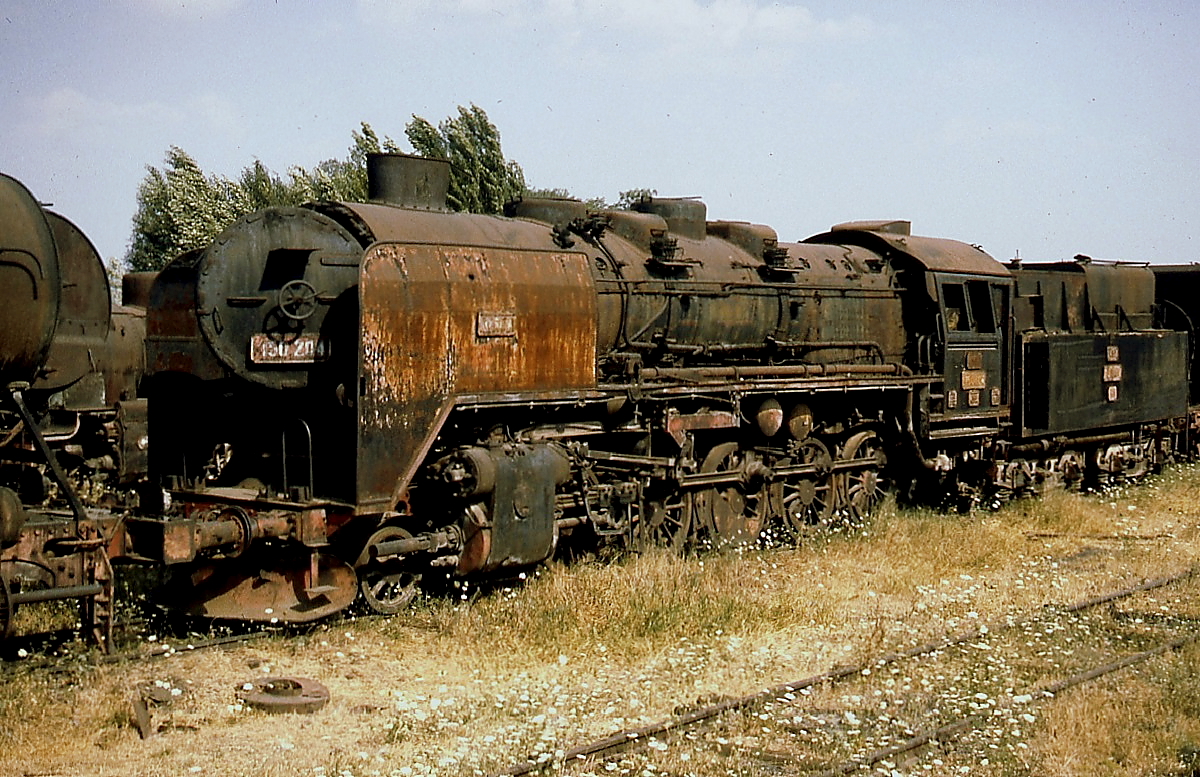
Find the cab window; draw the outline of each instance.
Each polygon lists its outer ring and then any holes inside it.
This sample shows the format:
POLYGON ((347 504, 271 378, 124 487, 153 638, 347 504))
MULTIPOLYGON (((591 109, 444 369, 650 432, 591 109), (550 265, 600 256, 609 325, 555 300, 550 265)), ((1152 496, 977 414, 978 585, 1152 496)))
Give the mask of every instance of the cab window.
POLYGON ((974 330, 980 333, 994 333, 996 329, 992 306, 992 301, 988 281, 967 281, 967 287, 971 311, 974 323, 974 330))
POLYGON ((945 314, 947 331, 970 331, 970 324, 966 303, 966 298, 962 284, 952 283, 944 283, 942 287, 942 297, 945 314))

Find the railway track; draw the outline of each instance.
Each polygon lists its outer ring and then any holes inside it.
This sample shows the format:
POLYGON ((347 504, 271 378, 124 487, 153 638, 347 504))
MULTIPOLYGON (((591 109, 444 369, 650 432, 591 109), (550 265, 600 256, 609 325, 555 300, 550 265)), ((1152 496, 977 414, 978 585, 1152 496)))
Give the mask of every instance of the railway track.
MULTIPOLYGON (((1138 584, 1064 605, 1053 605, 898 652, 889 653, 744 696, 682 710, 670 719, 622 731, 560 752, 556 765, 566 773, 653 774, 658 757, 669 749, 675 762, 726 765, 725 773, 744 775, 818 775, 940 773, 957 747, 968 753, 964 758, 986 765, 992 758, 1020 756, 1022 731, 1038 721, 1039 709, 1066 690, 1095 681, 1200 640, 1200 611, 1182 613, 1149 597, 1156 591, 1194 585, 1200 568, 1195 566, 1138 584)), ((549 761, 544 755, 494 773, 492 777, 513 777, 545 771, 549 761)), ((1200 595, 1190 591, 1192 604, 1200 608, 1200 595)))

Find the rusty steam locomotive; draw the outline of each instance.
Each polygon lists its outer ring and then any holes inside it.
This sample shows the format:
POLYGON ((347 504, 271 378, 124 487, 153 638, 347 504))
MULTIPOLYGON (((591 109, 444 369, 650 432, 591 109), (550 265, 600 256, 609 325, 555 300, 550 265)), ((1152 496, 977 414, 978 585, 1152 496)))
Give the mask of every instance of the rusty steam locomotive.
MULTIPOLYGON (((155 278, 145 306, 145 362, 140 392, 107 393, 89 409, 107 424, 112 481, 140 480, 136 511, 110 505, 103 514, 73 498, 71 515, 55 515, 8 484, 0 556, 0 620, 26 596, 94 596, 112 559, 164 565, 177 573, 168 601, 194 615, 252 620, 307 621, 361 602, 385 614, 403 608, 432 569, 463 577, 507 574, 545 561, 560 547, 726 545, 864 514, 894 485, 903 498, 961 502, 1000 499, 1046 486, 1137 476, 1192 448, 1189 402, 1190 325, 1178 304, 1175 319, 1156 314, 1155 273, 1148 267, 1075 260, 1056 264, 1005 265, 965 242, 913 236, 906 221, 846 223, 799 243, 783 243, 767 225, 708 220, 698 200, 647 198, 633 210, 593 210, 573 199, 529 199, 512 204, 505 218, 448 212, 446 162, 381 154, 369 159, 370 201, 268 209, 238 220, 207 248, 181 255, 155 278), (81 560, 69 579, 21 572, 37 554, 81 560)), ((10 438, 4 457, 51 474, 67 453, 31 439, 51 437, 16 387, 3 419, 10 438)), ((8 386, 53 372, 54 347, 16 342, 3 363, 8 386)), ((54 418, 53 403, 88 376, 48 387, 45 418, 54 418)), ((0 268, 34 278, 19 244, 0 268)), ((31 318, 16 312, 1 332, 18 331, 31 318)), ((71 476, 61 472, 59 494, 71 494, 71 476)), ((97 337, 110 318, 94 316, 97 337)))
MULTIPOLYGON (((112 578, 110 541, 118 521, 110 507, 127 506, 133 485, 144 480, 147 467, 146 402, 136 394, 144 368, 144 309, 136 305, 112 306, 106 270, 95 248, 75 225, 52 211, 43 209, 24 186, 9 176, 0 175, 0 286, 6 293, 0 312, 0 641, 10 634, 19 604, 64 599, 81 600, 86 631, 105 644, 111 624, 112 578)), ((133 274, 126 279, 127 298, 134 302, 148 291, 149 277, 133 274)))

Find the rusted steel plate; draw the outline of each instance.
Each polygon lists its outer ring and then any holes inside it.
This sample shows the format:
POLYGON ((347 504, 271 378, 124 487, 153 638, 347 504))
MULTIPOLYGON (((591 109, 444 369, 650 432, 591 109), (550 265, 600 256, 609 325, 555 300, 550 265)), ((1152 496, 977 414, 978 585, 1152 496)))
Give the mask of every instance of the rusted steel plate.
POLYGON ((1010 276, 1009 269, 977 246, 950 239, 924 237, 865 229, 855 223, 836 226, 829 232, 808 238, 805 243, 816 243, 861 245, 878 250, 899 252, 914 259, 930 272, 948 272, 977 275, 1000 276, 1010 276))
POLYGON ((300 677, 269 677, 245 683, 239 688, 238 697, 247 705, 270 714, 281 714, 285 713, 304 714, 316 712, 328 703, 330 696, 328 689, 316 680, 300 677))
POLYGON ((364 256, 359 285, 361 322, 358 504, 390 500, 398 481, 407 482, 457 394, 505 393, 595 387, 596 301, 586 257, 582 254, 493 247, 388 243, 374 245, 364 256))
POLYGON ((180 255, 158 274, 151 288, 149 305, 145 319, 145 363, 148 374, 175 372, 193 375, 201 379, 215 379, 225 375, 225 369, 202 338, 197 314, 195 294, 198 266, 204 252, 197 250, 180 255))
POLYGON ((186 577, 178 577, 169 588, 170 601, 179 609, 195 616, 263 622, 298 623, 314 621, 350 606, 357 593, 357 578, 348 564, 329 554, 318 554, 315 576, 309 556, 295 553, 289 558, 269 558, 251 551, 241 558, 222 561, 220 566, 197 564, 186 577))

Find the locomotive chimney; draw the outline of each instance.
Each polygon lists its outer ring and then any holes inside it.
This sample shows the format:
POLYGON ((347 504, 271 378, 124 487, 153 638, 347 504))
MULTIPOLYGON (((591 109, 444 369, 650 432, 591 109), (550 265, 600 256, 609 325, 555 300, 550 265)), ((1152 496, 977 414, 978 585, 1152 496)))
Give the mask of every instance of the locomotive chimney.
POLYGON ((404 154, 391 153, 387 154, 367 154, 368 198, 372 202, 408 208, 431 210, 447 210, 450 164, 448 160, 422 157, 404 154))

